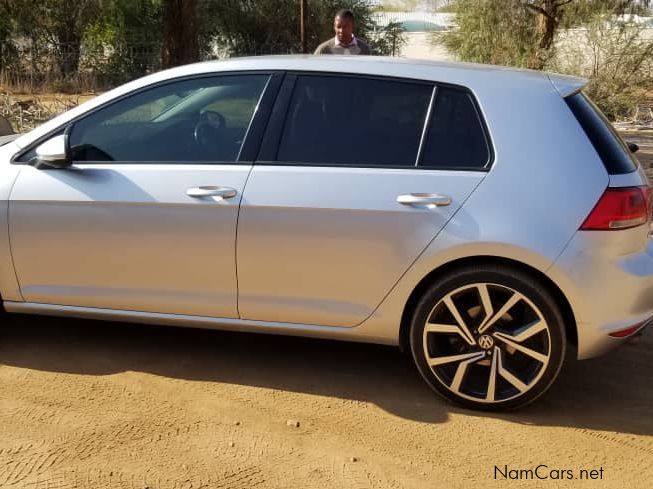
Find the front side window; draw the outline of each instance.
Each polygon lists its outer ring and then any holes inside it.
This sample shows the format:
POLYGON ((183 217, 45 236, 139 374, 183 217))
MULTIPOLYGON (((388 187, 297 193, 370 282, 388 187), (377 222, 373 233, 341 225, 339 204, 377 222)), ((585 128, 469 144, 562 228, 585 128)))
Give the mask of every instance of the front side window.
POLYGON ((278 150, 277 161, 295 163, 358 166, 415 166, 421 137, 432 92, 431 85, 409 82, 351 77, 306 75, 298 77, 289 106, 278 150))
POLYGON ((438 87, 432 116, 420 163, 420 166, 447 169, 477 169, 484 168, 488 165, 490 158, 490 148, 479 115, 471 95, 465 90, 443 86, 438 87))
POLYGON ((228 75, 179 81, 145 90, 101 109, 75 123, 69 135, 69 141, 74 161, 173 162, 235 162, 237 158, 251 120, 268 79, 269 75, 228 75))

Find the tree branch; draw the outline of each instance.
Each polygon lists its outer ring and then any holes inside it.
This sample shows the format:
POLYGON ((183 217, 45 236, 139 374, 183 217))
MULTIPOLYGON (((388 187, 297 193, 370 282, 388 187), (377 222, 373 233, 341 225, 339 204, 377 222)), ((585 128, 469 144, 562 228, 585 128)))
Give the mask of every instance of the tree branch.
POLYGON ((527 2, 526 7, 544 16, 556 23, 559 21, 552 15, 543 8, 529 3, 528 4, 527 2))

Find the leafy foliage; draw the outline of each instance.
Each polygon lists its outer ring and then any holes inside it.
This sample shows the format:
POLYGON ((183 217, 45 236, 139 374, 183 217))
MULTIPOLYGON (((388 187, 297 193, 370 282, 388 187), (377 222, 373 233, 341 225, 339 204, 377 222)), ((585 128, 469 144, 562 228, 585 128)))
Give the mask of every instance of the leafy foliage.
POLYGON ((403 47, 406 43, 405 30, 399 22, 391 22, 373 34, 369 41, 374 52, 381 54, 395 56, 399 55, 403 47))
POLYGON ((0 4, 0 70, 6 65, 15 62, 16 56, 15 46, 11 39, 12 29, 12 23, 10 18, 3 9, 2 4, 0 4))
POLYGON ((593 23, 599 18, 603 18, 610 15, 620 16, 633 14, 646 16, 651 14, 646 1, 618 0, 573 0, 565 9, 565 15, 560 20, 560 27, 564 28, 584 26, 593 23))
POLYGON ((54 51, 55 56, 60 73, 66 77, 76 72, 79 66, 83 36, 87 28, 99 17, 101 10, 101 0, 77 0, 73 2, 62 2, 58 0, 41 0, 37 2, 26 0, 3 0, 1 4, 3 10, 8 13, 13 22, 16 32, 25 36, 35 45, 50 45, 54 51))
POLYGON ((536 45, 534 13, 525 7, 523 2, 516 0, 458 0, 454 5, 458 28, 435 36, 449 50, 457 55, 461 60, 480 63, 525 67, 534 54, 536 45))
MULTIPOLYGON (((205 39, 213 40, 224 50, 225 54, 232 56, 267 54, 295 53, 300 51, 299 27, 300 23, 298 4, 296 0, 213 0, 205 2, 206 15, 202 16, 206 19, 211 19, 211 25, 205 25, 202 32, 205 39)), ((361 0, 309 0, 306 31, 308 51, 312 52, 318 45, 326 39, 333 36, 333 16, 340 8, 350 8, 356 17, 356 35, 369 41, 376 38, 371 6, 367 1, 361 0)))
POLYGON ((559 40, 564 49, 559 49, 547 67, 550 70, 587 77, 590 81, 585 91, 601 108, 608 117, 614 120, 631 116, 633 108, 645 100, 648 90, 653 90, 653 41, 642 34, 642 26, 630 21, 606 22, 606 17, 595 17, 584 29, 571 31, 559 40))
MULTIPOLYGON (((47 84, 51 89, 74 90, 83 85, 89 88, 111 86, 165 67, 214 57, 295 53, 300 51, 299 0, 40 0, 0 0, 0 74, 5 82, 11 79, 29 79, 32 87, 47 84), (88 85, 78 83, 86 77, 91 80, 88 85)), ((368 41, 376 54, 397 54, 404 43, 404 36, 399 24, 380 28, 374 24, 372 3, 367 0, 308 0, 307 47, 311 53, 318 44, 333 35, 333 16, 340 8, 351 8, 357 19, 356 35, 368 41)))
POLYGON ((457 0, 454 5, 458 28, 441 34, 436 39, 463 61, 552 70, 590 78, 587 91, 605 113, 614 118, 624 116, 641 101, 647 90, 653 89, 653 40, 643 34, 643 27, 632 20, 631 14, 647 13, 649 2, 632 0, 457 0))
POLYGON ((160 55, 162 8, 160 0, 113 0, 106 4, 98 21, 89 27, 85 34, 84 42, 89 54, 86 66, 105 74, 110 83, 118 83, 124 80, 141 76, 160 67, 160 55))

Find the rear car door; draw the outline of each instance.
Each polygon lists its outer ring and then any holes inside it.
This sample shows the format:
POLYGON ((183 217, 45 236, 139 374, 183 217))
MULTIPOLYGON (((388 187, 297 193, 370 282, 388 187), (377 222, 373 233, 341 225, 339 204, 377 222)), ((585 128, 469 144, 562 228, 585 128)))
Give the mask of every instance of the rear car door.
POLYGON ((238 306, 242 319, 351 327, 363 322, 483 179, 491 161, 490 145, 473 97, 465 90, 418 81, 347 75, 342 74, 288 74, 279 94, 260 153, 248 180, 239 217, 237 251, 239 293, 238 306), (438 146, 445 142, 448 150, 438 146))
MULTIPOLYGON (((22 296, 26 302, 162 313, 237 318, 236 295, 235 238, 238 209, 244 185, 252 163, 249 141, 257 147, 261 137, 256 125, 261 106, 273 102, 277 77, 267 72, 206 76, 173 81, 150 87, 98 109, 66 127, 74 163, 67 169, 38 169, 25 163, 14 186, 8 211, 13 258, 22 296)), ((30 152, 19 158, 24 163, 30 160, 30 152)))

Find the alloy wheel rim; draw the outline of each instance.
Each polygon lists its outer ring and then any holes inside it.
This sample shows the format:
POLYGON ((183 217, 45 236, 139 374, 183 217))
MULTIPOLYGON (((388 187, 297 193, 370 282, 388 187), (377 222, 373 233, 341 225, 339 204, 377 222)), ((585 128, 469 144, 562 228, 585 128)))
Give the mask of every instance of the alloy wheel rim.
POLYGON ((473 283, 459 288, 449 293, 436 304, 428 314, 423 332, 423 348, 426 361, 436 380, 455 395, 472 401, 489 404, 508 401, 527 394, 540 380, 551 360, 551 331, 543 315, 537 306, 523 294, 507 286, 491 283, 473 283))

